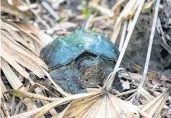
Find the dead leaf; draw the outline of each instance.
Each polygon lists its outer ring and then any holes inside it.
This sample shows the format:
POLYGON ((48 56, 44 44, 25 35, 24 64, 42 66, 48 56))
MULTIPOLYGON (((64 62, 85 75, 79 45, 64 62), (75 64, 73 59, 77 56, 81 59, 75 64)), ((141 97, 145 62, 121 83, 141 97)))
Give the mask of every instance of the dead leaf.
POLYGON ((140 111, 145 112, 149 115, 147 116, 150 117, 152 118, 152 117, 156 118, 161 117, 160 115, 161 111, 163 108, 167 99, 168 99, 170 91, 170 89, 168 89, 159 96, 152 100, 147 104, 142 107, 140 111))
POLYGON ((5 12, 19 17, 23 19, 27 19, 25 18, 29 19, 34 17, 33 16, 32 13, 28 12, 24 12, 20 11, 17 7, 8 3, 7 0, 1 0, 1 12, 5 12))

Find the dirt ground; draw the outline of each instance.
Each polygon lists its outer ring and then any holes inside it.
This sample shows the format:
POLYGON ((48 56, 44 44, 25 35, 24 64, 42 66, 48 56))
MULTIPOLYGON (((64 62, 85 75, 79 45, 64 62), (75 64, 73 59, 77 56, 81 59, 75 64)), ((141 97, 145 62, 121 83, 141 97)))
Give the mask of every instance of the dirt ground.
MULTIPOLYGON (((149 67, 149 71, 166 74, 166 75, 171 76, 171 51, 169 47, 168 49, 164 43, 164 40, 166 40, 167 45, 170 45, 171 43, 170 36, 171 38, 171 32, 170 23, 169 19, 171 19, 171 12, 167 12, 170 11, 171 11, 171 1, 167 0, 163 0, 163 6, 159 13, 159 18, 161 22, 161 28, 163 29, 164 35, 165 38, 163 40, 161 32, 158 31, 160 30, 156 30, 151 56, 149 67)), ((132 68, 135 64, 140 66, 142 69, 139 70, 142 71, 145 63, 145 59, 146 57, 149 40, 151 28, 152 20, 152 10, 146 13, 142 13, 139 18, 132 36, 125 55, 123 63, 125 67, 126 68, 130 70, 132 69, 132 68)), ((155 29, 158 29, 159 22, 157 24, 157 28, 155 29)))

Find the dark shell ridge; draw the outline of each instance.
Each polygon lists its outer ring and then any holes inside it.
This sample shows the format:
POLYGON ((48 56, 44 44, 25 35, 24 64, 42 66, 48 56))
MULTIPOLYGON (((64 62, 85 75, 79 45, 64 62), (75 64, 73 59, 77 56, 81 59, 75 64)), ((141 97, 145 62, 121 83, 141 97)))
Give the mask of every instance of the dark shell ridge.
POLYGON ((103 58, 115 61, 117 60, 119 53, 117 47, 111 42, 105 39, 103 36, 87 32, 80 30, 75 30, 74 32, 69 35, 55 39, 52 43, 48 44, 47 46, 43 48, 40 54, 40 56, 45 62, 48 65, 49 69, 53 69, 67 64, 78 57, 78 56, 84 52, 89 52, 95 54, 95 55, 103 57, 103 58))

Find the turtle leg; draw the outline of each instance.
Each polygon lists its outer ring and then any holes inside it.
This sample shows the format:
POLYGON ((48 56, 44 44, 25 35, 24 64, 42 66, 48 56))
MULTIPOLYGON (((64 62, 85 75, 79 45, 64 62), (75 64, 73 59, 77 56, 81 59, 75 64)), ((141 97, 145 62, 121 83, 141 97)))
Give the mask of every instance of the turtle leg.
POLYGON ((50 72, 50 74, 53 80, 58 84, 66 91, 73 94, 80 93, 84 93, 87 91, 83 89, 80 82, 79 83, 80 79, 79 81, 80 76, 78 70, 73 68, 62 68, 64 67, 60 68, 54 70, 50 72))

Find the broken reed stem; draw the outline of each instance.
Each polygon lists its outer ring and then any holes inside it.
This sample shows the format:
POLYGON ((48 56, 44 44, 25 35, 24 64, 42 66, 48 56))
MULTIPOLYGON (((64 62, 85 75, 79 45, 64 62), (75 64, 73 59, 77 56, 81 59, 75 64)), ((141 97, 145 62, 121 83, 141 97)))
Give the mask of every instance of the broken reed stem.
MULTIPOLYGON (((1 101, 2 102, 0 111, 2 111, 3 111, 2 116, 4 113, 5 118, 8 117, 10 117, 9 108, 8 108, 4 98, 2 98, 1 101)), ((3 118, 3 116, 1 117, 3 118)), ((1 113, 2 112, 0 112, 0 113, 1 113)))
MULTIPOLYGON (((5 93, 10 93, 10 92, 14 93, 15 96, 15 92, 17 92, 19 94, 19 98, 21 96, 27 98, 36 99, 43 100, 51 102, 56 101, 62 99, 60 98, 52 98, 43 96, 43 95, 31 93, 24 90, 14 90, 10 91, 10 90, 5 93)), ((14 97, 14 98, 15 98, 16 97, 14 97)), ((15 103, 15 102, 14 101, 14 103, 15 103)))
POLYGON ((160 0, 157 0, 156 3, 155 11, 154 16, 153 23, 150 36, 148 49, 146 59, 144 70, 142 79, 140 85, 141 88, 144 84, 146 77, 148 69, 150 58, 152 46, 154 38, 156 24, 157 22, 158 12, 159 10, 160 0))
POLYGON ((121 51, 118 59, 114 69, 112 73, 112 74, 109 75, 103 87, 104 89, 105 87, 108 91, 110 89, 115 77, 115 75, 120 65, 124 55, 130 39, 134 28, 137 21, 139 15, 142 9, 145 2, 145 0, 142 0, 138 7, 133 20, 131 23, 132 27, 130 27, 129 31, 126 37, 123 47, 121 51))
MULTIPOLYGON (((4 95, 4 98, 8 100, 9 98, 10 100, 10 96, 9 95, 5 95, 4 92, 8 91, 7 90, 3 82, 1 76, 0 79, 0 99, 3 98, 4 95)), ((1 100, 0 102, 0 107, 1 105, 1 100)))
POLYGON ((126 0, 118 0, 118 2, 112 7, 112 11, 114 11, 115 12, 117 8, 121 6, 125 1, 126 0))
POLYGON ((124 92, 116 94, 115 96, 117 96, 117 97, 129 94, 133 93, 137 91, 137 89, 132 89, 134 90, 131 90, 124 92))
POLYGON ((90 2, 89 5, 95 9, 101 12, 102 14, 107 15, 110 17, 113 17, 114 15, 113 11, 107 8, 105 8, 99 5, 94 2, 90 2))
POLYGON ((17 115, 19 112, 22 105, 24 104, 22 98, 16 107, 16 109, 13 115, 17 115))
POLYGON ((10 110, 10 114, 13 115, 15 111, 16 102, 15 101, 15 96, 13 96, 11 101, 10 110))
POLYGON ((50 29, 50 27, 40 16, 33 8, 31 8, 30 4, 31 6, 31 4, 29 0, 26 0, 26 2, 29 8, 35 16, 36 16, 40 23, 41 23, 48 29, 50 29))
POLYGON ((87 31, 95 15, 90 15, 85 24, 83 27, 85 31, 87 31))
POLYGON ((128 21, 127 23, 127 21, 124 21, 124 24, 122 33, 119 46, 119 52, 120 52, 123 46, 126 34, 128 21))

